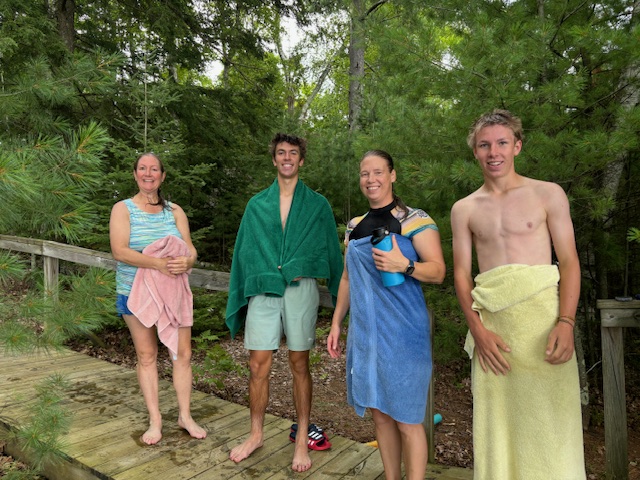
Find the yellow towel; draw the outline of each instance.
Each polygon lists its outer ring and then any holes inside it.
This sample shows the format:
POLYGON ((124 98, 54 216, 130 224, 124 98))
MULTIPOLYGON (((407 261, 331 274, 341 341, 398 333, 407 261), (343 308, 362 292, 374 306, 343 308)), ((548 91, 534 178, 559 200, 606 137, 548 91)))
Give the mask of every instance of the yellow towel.
POLYGON ((578 372, 575 357, 563 365, 552 365, 544 361, 548 336, 555 324, 558 313, 558 268, 551 265, 505 265, 480 274, 475 279, 473 310, 478 312, 484 325, 501 336, 512 350, 503 354, 511 366, 511 371, 505 376, 483 371, 473 353, 473 338, 469 333, 465 347, 472 360, 474 463, 474 480, 585 480, 585 474, 578 372))

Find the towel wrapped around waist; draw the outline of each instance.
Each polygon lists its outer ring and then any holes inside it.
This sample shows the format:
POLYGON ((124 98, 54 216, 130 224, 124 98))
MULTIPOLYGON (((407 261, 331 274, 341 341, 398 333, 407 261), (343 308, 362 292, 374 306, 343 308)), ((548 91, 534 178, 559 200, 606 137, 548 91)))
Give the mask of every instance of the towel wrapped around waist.
POLYGON ((578 374, 575 356, 568 362, 560 365, 552 365, 545 361, 545 352, 549 334, 556 324, 559 306, 558 286, 559 274, 556 265, 504 265, 482 273, 475 278, 472 308, 478 312, 485 327, 501 336, 511 350, 510 354, 502 352, 512 369, 505 375, 496 375, 490 370, 484 373, 473 353, 473 338, 469 332, 465 348, 472 359, 474 480, 510 480, 514 479, 541 480, 585 480, 581 409, 578 374))
MULTIPOLYGON (((193 325, 193 298, 188 279, 188 272, 171 277, 151 268, 139 268, 136 273, 127 306, 146 328, 156 325, 159 339, 170 351, 173 359, 177 359, 178 345, 178 327, 189 327, 193 325)), ((182 239, 172 235, 168 235, 152 243, 145 248, 142 253, 157 258, 187 256, 191 254, 187 245, 182 239)))
MULTIPOLYGON (((422 423, 425 413, 427 396, 432 367, 430 339, 430 323, 422 290, 418 281, 406 275, 404 284, 388 288, 383 286, 380 273, 376 268, 372 258, 370 236, 348 242, 347 261, 350 290, 350 314, 347 344, 347 400, 362 417, 366 408, 378 409, 400 422, 411 424, 422 423)), ((400 248, 405 256, 414 260, 418 258, 410 240, 401 236, 396 236, 400 248)))

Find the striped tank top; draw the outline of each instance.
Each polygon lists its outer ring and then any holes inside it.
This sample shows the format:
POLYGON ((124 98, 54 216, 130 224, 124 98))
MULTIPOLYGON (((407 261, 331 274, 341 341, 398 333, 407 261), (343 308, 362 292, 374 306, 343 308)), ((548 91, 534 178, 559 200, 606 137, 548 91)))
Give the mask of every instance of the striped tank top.
MULTIPOLYGON (((183 239, 176 225, 170 202, 168 202, 169 209, 164 209, 158 213, 147 213, 138 208, 130 198, 124 201, 129 213, 130 223, 130 230, 129 247, 134 250, 141 252, 147 246, 157 240, 169 235, 173 235, 183 239)), ((116 277, 116 293, 128 296, 130 293, 133 281, 138 268, 121 262, 117 262, 116 277)))

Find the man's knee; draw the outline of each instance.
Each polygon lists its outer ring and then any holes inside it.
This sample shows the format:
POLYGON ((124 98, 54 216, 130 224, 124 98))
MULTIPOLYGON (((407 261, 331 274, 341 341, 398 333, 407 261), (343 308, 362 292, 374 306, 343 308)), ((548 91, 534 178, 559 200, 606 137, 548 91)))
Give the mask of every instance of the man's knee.
POLYGON ((289 362, 291 371, 293 375, 308 375, 310 370, 309 367, 309 351, 289 351, 289 362))
POLYGON ((268 378, 272 364, 272 356, 271 352, 265 353, 261 352, 260 354, 250 354, 250 358, 249 363, 250 374, 253 379, 261 379, 268 378))

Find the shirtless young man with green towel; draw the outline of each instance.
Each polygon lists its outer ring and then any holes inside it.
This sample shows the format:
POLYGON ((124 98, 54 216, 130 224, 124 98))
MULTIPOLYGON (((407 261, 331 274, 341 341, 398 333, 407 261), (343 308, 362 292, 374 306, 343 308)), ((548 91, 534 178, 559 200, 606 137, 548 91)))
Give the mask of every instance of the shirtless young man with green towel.
POLYGON ((522 126, 520 120, 506 110, 496 110, 479 118, 471 128, 468 141, 483 172, 484 184, 476 191, 455 203, 451 211, 454 263, 454 277, 457 296, 469 326, 466 349, 472 360, 472 386, 474 406, 474 480, 550 479, 569 480, 585 479, 583 444, 578 374, 574 348, 573 330, 580 289, 580 268, 567 196, 559 185, 525 177, 516 173, 514 163, 522 148, 522 126), (472 279, 472 246, 476 250, 479 274, 472 279), (552 264, 552 249, 556 254, 558 265, 552 264))
MULTIPOLYGON (((270 151, 278 176, 270 187, 257 194, 249 200, 238 232, 232 262, 229 295, 225 320, 234 337, 244 322, 244 345, 250 352, 250 378, 249 385, 251 428, 249 437, 240 445, 231 450, 230 459, 237 463, 247 458, 263 444, 263 424, 269 396, 269 377, 273 352, 279 348, 282 334, 286 336, 293 381, 293 396, 298 422, 298 432, 308 432, 312 399, 312 382, 309 367, 309 352, 315 343, 315 329, 319 300, 316 278, 328 279, 328 287, 335 301, 343 267, 343 261, 334 217, 328 201, 321 195, 307 187, 298 177, 299 167, 303 165, 306 152, 306 140, 297 136, 279 133, 271 140, 270 151)), ((307 435, 301 434, 296 436, 292 468, 295 472, 305 472, 311 468, 307 435)))

